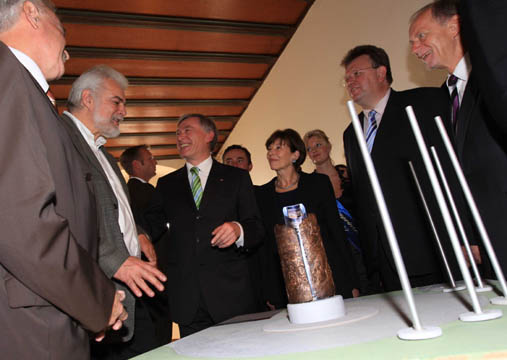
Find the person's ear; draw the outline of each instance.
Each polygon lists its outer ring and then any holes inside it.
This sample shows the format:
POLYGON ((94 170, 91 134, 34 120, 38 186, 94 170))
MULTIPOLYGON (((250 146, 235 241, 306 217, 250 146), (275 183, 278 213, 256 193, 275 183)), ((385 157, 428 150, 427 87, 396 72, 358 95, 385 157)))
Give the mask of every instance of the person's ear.
POLYGON ((380 66, 376 69, 377 71, 377 76, 380 81, 382 81, 386 79, 386 76, 387 70, 385 66, 380 66))
POLYGON ((447 22, 447 28, 452 38, 454 39, 459 36, 460 36, 460 26, 459 19, 458 15, 453 15, 447 22))
POLYGON ((81 105, 85 108, 89 110, 92 110, 94 105, 94 100, 93 95, 91 90, 87 89, 86 89, 82 91, 81 98, 81 105))
POLYGON ((22 10, 22 14, 26 19, 31 26, 35 29, 39 29, 40 13, 37 7, 30 1, 26 1, 23 3, 22 10))

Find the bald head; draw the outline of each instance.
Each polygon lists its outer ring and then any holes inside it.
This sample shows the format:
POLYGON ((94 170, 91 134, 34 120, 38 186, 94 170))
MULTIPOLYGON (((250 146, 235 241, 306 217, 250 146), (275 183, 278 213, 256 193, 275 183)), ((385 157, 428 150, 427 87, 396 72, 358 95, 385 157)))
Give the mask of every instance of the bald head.
POLYGON ((65 49, 65 45, 64 30, 60 21, 55 13, 53 4, 47 0, 0 0, 0 38, 5 44, 22 52, 28 56, 37 64, 47 81, 57 79, 63 75, 65 69, 64 64, 69 57, 65 49))

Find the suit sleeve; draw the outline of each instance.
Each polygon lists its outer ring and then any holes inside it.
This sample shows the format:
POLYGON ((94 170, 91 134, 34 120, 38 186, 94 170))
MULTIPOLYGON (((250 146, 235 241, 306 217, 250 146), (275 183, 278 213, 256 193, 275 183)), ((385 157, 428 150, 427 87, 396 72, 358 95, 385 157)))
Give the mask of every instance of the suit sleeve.
POLYGON ((254 188, 249 175, 246 171, 240 171, 240 185, 238 191, 237 209, 238 218, 237 220, 243 228, 244 234, 244 246, 245 250, 257 248, 262 242, 264 232, 257 205, 254 190, 254 188))
POLYGON ((505 119, 507 112, 507 46, 501 38, 507 31, 507 22, 505 21, 507 13, 507 5, 506 1, 488 0, 477 1, 473 0, 462 0, 460 4, 460 15, 462 22, 462 37, 470 53, 473 71, 477 73, 479 86, 487 107, 492 116, 489 120, 488 125, 494 128, 494 132, 500 132, 504 142, 507 137, 507 123, 505 119))
POLYGON ((55 118, 55 127, 58 120, 49 108, 45 109, 40 100, 37 108, 28 96, 30 85, 24 76, 0 65, 0 71, 4 85, 0 89, 0 106, 2 110, 0 125, 0 152, 5 155, 0 157, 0 166, 2 170, 0 181, 2 209, 0 211, 0 223, 3 233, 0 243, 0 262, 10 279, 22 292, 7 294, 12 305, 29 306, 38 304, 37 296, 57 307, 82 324, 85 328, 97 332, 106 327, 111 310, 114 296, 114 286, 106 277, 89 253, 79 246, 69 227, 68 221, 57 212, 55 207, 56 199, 55 185, 47 158, 46 150, 36 123, 38 117, 51 116, 55 118), (26 296, 22 300, 24 290, 26 296))
POLYGON ((142 216, 143 222, 143 227, 147 233, 151 238, 153 242, 158 242, 165 233, 166 233, 168 220, 164 208, 164 188, 169 185, 161 179, 159 179, 154 194, 151 198, 150 202, 142 216))

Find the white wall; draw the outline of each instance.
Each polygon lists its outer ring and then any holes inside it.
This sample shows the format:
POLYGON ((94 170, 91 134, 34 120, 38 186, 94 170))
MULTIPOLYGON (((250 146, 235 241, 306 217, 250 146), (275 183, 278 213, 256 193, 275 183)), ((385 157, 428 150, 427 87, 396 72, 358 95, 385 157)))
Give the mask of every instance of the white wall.
MULTIPOLYGON (((384 48, 390 57, 394 80, 393 88, 399 90, 420 86, 440 86, 446 75, 442 72, 429 72, 420 61, 410 54, 408 43, 408 20, 411 14, 430 1, 428 0, 316 0, 300 26, 222 148, 224 149, 231 144, 241 144, 251 150, 254 167, 251 173, 254 184, 263 184, 276 175, 269 168, 266 159, 265 141, 274 130, 292 127, 303 136, 306 131, 319 128, 327 133, 333 145, 332 157, 336 163, 344 163, 342 135, 350 120, 346 110, 347 94, 342 86, 343 70, 339 65, 346 52, 353 47, 362 44, 372 44, 384 48)), ((313 171, 313 166, 308 159, 302 168, 306 171, 313 171)))

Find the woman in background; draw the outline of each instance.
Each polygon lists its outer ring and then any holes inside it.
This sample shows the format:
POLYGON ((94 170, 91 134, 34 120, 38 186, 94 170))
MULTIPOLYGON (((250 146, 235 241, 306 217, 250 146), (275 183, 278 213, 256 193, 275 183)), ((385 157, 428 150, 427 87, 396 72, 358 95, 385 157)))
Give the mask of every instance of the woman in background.
POLYGON ((332 184, 337 207, 341 221, 343 227, 354 258, 354 263, 359 276, 361 293, 367 293, 367 277, 358 237, 358 231, 353 216, 353 211, 354 207, 352 195, 348 179, 344 175, 343 170, 340 165, 334 166, 330 154, 332 147, 328 137, 322 130, 316 129, 306 133, 304 137, 304 142, 310 158, 315 166, 314 172, 328 176, 332 184))
POLYGON ((260 253, 263 289, 263 296, 269 307, 284 308, 287 304, 287 299, 274 230, 276 224, 284 225, 283 207, 301 203, 305 206, 307 213, 315 214, 319 225, 322 239, 335 284, 336 292, 346 298, 358 295, 358 280, 354 266, 350 259, 350 249, 346 244, 345 233, 338 216, 334 199, 333 188, 328 178, 320 174, 308 174, 301 171, 300 167, 306 157, 305 145, 298 133, 292 129, 276 130, 266 141, 267 157, 271 169, 276 172, 276 176, 269 182, 256 189, 257 201, 266 234, 264 243, 260 253))

